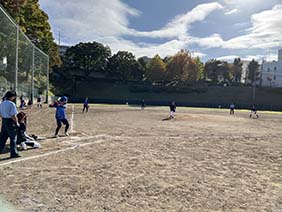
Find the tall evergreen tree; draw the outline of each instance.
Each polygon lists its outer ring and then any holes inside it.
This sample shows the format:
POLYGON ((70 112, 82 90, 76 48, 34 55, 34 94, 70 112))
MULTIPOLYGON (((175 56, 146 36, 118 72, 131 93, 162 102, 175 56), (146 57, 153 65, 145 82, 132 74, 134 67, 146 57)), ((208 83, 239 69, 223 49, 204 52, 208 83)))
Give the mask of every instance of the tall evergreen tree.
POLYGON ((259 66, 258 62, 253 59, 249 64, 248 67, 248 78, 251 82, 252 83, 253 83, 259 79, 259 66))
POLYGON ((237 83, 240 83, 241 79, 242 71, 242 66, 243 64, 240 58, 235 58, 233 64, 232 63, 231 68, 232 80, 237 83))
POLYGON ((208 79, 214 82, 218 82, 218 80, 220 73, 219 67, 222 65, 221 61, 214 59, 208 61, 205 63, 204 74, 204 78, 207 80, 208 79))

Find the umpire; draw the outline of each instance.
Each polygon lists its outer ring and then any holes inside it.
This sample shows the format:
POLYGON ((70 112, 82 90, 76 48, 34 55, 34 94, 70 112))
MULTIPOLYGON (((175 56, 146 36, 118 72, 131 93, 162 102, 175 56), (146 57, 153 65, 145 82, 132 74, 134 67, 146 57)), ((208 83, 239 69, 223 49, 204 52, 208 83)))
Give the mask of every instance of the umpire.
POLYGON ((0 137, 0 153, 1 153, 5 146, 8 136, 10 139, 10 150, 11 158, 16 158, 21 156, 17 153, 16 140, 17 142, 17 130, 19 125, 17 117, 17 109, 15 103, 13 102, 16 98, 16 92, 14 91, 8 91, 5 95, 4 100, 0 105, 0 115, 2 118, 2 125, 0 137))

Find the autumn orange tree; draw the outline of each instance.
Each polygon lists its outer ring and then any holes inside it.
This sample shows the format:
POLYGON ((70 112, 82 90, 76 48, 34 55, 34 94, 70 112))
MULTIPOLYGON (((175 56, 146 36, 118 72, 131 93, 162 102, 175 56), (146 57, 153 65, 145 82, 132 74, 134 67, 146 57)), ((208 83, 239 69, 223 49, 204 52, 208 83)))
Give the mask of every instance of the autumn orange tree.
POLYGON ((175 81, 183 83, 186 82, 196 82, 198 79, 199 69, 195 59, 193 59, 191 55, 188 51, 184 50, 181 50, 171 58, 167 65, 168 75, 168 80, 171 81, 175 81))

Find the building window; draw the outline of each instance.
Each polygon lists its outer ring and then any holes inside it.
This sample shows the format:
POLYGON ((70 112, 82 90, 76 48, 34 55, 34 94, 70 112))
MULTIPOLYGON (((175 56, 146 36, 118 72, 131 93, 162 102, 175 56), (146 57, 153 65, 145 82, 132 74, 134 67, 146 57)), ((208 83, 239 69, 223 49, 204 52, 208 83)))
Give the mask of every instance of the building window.
POLYGON ((276 69, 278 68, 274 67, 274 71, 278 70, 276 69))
POLYGON ((273 79, 276 80, 276 76, 275 75, 273 79))
POLYGON ((267 72, 270 72, 270 68, 267 68, 267 72))

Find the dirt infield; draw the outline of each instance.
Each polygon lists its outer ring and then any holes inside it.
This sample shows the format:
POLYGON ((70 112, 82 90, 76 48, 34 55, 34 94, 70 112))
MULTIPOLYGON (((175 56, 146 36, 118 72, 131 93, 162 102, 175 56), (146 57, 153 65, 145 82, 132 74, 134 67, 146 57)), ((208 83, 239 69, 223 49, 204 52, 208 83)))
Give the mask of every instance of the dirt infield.
MULTIPOLYGON (((249 113, 244 111, 236 112, 234 116, 230 116, 227 110, 217 110, 182 108, 177 108, 176 119, 168 121, 161 121, 169 115, 168 107, 158 107, 146 108, 143 112, 139 108, 124 106, 92 105, 88 114, 83 114, 81 105, 75 105, 73 116, 73 131, 70 137, 51 138, 55 130, 54 110, 47 108, 40 110, 35 108, 28 112, 29 116, 29 134, 34 133, 47 138, 41 141, 43 149, 31 150, 20 152, 23 157, 15 160, 8 160, 9 153, 0 155, 0 177, 2 185, 0 189, 0 197, 5 198, 5 204, 9 203, 21 211, 118 211, 127 212, 144 211, 148 212, 163 211, 179 212, 193 211, 197 212, 214 211, 249 211, 282 212, 282 206, 282 115, 277 113, 261 113, 259 119, 252 119, 248 118, 249 113)), ((70 119, 72 115, 71 104, 67 112, 70 119)))

